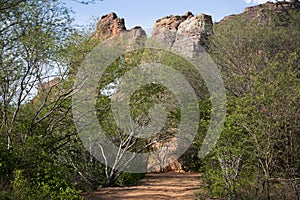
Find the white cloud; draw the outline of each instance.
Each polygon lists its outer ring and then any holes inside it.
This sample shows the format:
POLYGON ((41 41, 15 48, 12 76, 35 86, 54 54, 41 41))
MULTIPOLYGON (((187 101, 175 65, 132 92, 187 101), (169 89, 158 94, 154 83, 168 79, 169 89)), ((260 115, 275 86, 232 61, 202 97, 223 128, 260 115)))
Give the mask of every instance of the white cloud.
POLYGON ((246 0, 244 1, 248 4, 253 4, 251 3, 256 4, 261 4, 267 2, 267 1, 276 2, 275 0, 246 0))

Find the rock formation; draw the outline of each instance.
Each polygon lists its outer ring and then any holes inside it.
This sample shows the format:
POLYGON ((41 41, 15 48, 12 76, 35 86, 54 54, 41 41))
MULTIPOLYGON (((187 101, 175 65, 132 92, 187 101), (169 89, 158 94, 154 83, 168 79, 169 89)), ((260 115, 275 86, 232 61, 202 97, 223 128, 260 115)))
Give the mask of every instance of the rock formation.
POLYGON ((193 17, 193 14, 189 12, 182 16, 168 16, 161 19, 159 19, 155 22, 152 33, 152 39, 159 42, 162 41, 168 46, 172 46, 176 38, 176 34, 178 29, 178 27, 182 22, 191 17, 193 17))
MULTIPOLYGON (((213 26, 212 17, 205 14, 195 15, 190 12, 188 12, 180 17, 179 15, 173 16, 173 15, 161 18, 156 21, 153 27, 152 35, 151 39, 157 42, 162 43, 173 50, 191 54, 203 50, 199 47, 206 47, 206 41, 213 32, 213 26)), ((97 28, 93 36, 93 38, 101 41, 124 32, 132 31, 133 36, 146 36, 145 31, 140 27, 136 27, 128 31, 125 26, 125 22, 123 18, 119 18, 115 13, 111 13, 101 17, 101 18, 97 24, 97 28)), ((267 13, 268 9, 276 12, 274 13, 282 13, 286 10, 300 10, 300 1, 281 1, 275 3, 269 2, 255 6, 245 8, 245 11, 239 15, 247 16, 249 20, 254 19, 258 19, 261 21, 267 21, 268 18, 267 13)), ((236 15, 225 16, 225 18, 216 24, 232 20, 236 15)))
POLYGON ((242 16, 240 15, 247 17, 247 19, 252 20, 257 20, 261 22, 266 22, 270 20, 271 18, 269 10, 276 14, 281 14, 285 15, 287 10, 299 10, 300 8, 300 2, 298 1, 289 1, 291 2, 285 1, 279 1, 274 3, 272 2, 268 2, 254 6, 245 8, 244 12, 240 14, 227 16, 222 19, 219 23, 223 23, 229 21, 233 19, 237 16, 242 16))
POLYGON ((118 34, 121 32, 126 30, 124 18, 120 18, 114 13, 110 13, 110 14, 102 16, 98 23, 97 22, 96 31, 93 36, 94 39, 100 40, 102 41, 110 37, 118 34))
POLYGON ((147 172, 167 172, 171 171, 176 172, 184 172, 183 168, 181 164, 174 155, 179 144, 178 143, 177 139, 174 137, 169 140, 170 141, 163 142, 159 142, 153 145, 152 147, 155 152, 156 153, 152 153, 148 159, 147 170, 147 172))
POLYGON ((47 82, 44 82, 37 85, 37 92, 36 96, 32 99, 31 103, 37 107, 44 102, 46 97, 48 99, 46 100, 50 103, 54 102, 57 98, 56 96, 59 95, 58 90, 61 91, 62 89, 62 80, 59 78, 57 77, 47 82))
POLYGON ((275 3, 271 2, 269 2, 255 6, 245 8, 245 13, 254 13, 258 11, 270 10, 275 11, 283 11, 287 9, 289 10, 292 9, 299 9, 300 7, 300 3, 296 1, 295 2, 289 1, 291 2, 283 1, 279 1, 275 3))
POLYGON ((96 30, 93 35, 92 38, 98 40, 103 41, 110 38, 114 36, 120 36, 120 39, 126 39, 124 38, 123 37, 123 33, 127 33, 126 36, 127 36, 127 40, 129 39, 128 43, 133 44, 137 40, 142 37, 146 38, 146 33, 141 27, 137 26, 129 30, 126 29, 125 22, 123 18, 119 18, 116 14, 112 12, 110 14, 102 16, 98 23, 97 24, 96 30))
POLYGON ((196 52, 202 51, 203 47, 205 47, 205 42, 210 34, 214 31, 212 30, 213 26, 212 17, 208 15, 202 14, 195 16, 190 12, 188 12, 182 16, 171 16, 165 17, 156 21, 153 28, 152 36, 152 40, 163 43, 168 47, 169 47, 173 50, 188 54, 190 56, 196 52))

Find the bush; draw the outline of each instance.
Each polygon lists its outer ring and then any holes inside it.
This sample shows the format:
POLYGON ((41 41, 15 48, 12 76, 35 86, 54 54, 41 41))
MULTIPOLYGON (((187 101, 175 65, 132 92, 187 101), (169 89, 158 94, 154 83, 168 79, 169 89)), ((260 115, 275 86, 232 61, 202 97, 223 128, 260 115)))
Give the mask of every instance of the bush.
POLYGON ((0 194, 0 200, 13 200, 17 199, 12 191, 1 191, 0 194))
POLYGON ((135 174, 131 173, 125 172, 120 175, 120 176, 117 180, 115 184, 118 186, 123 186, 134 185, 138 184, 139 180, 143 178, 144 178, 145 174, 143 173, 133 173, 135 174))
MULTIPOLYGON (((46 181, 36 182, 25 177, 23 170, 14 170, 14 179, 12 183, 13 189, 13 196, 18 197, 18 200, 33 200, 31 199, 42 200, 76 200, 83 199, 79 196, 80 192, 74 189, 68 186, 66 180, 52 173, 53 176, 46 181)), ((3 199, 7 199, 4 195, 3 199)), ((13 198, 7 198, 10 199, 15 199, 13 198)))

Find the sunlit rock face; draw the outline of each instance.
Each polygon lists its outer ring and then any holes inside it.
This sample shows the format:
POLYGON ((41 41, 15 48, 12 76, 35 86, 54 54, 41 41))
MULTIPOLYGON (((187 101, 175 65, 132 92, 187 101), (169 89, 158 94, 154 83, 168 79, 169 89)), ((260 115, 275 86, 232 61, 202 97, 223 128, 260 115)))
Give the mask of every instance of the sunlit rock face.
POLYGON ((178 27, 181 23, 189 18, 193 17, 193 14, 189 12, 182 16, 171 16, 163 17, 162 19, 158 19, 153 26, 152 37, 153 40, 158 42, 162 42, 166 45, 172 47, 175 41, 178 28, 178 27))
POLYGON ((121 40, 126 40, 128 44, 134 44, 137 40, 142 41, 144 41, 146 37, 146 33, 141 27, 137 26, 129 30, 128 31, 125 25, 125 21, 123 18, 119 18, 115 13, 111 13, 101 17, 97 24, 96 30, 91 38, 97 40, 104 42, 103 41, 115 36, 115 40, 120 40, 120 42, 122 42, 121 40))
POLYGON ((184 172, 182 165, 177 159, 175 156, 175 153, 177 149, 179 144, 177 138, 174 137, 169 140, 164 142, 159 142, 155 144, 152 146, 153 150, 153 152, 148 159, 147 170, 149 172, 167 172, 171 171, 176 172, 184 172))
POLYGON ((98 21, 95 33, 94 32, 93 38, 102 41, 108 38, 118 34, 121 32, 126 30, 125 24, 125 20, 123 18, 119 18, 115 13, 109 13, 109 14, 102 16, 100 20, 98 21))
POLYGON ((205 43, 208 37, 213 31, 213 26, 212 17, 208 15, 204 14, 194 15, 190 12, 188 12, 182 16, 171 16, 165 17, 156 21, 154 25, 151 39, 156 42, 161 43, 175 51, 187 54, 187 56, 192 56, 193 53, 202 52, 206 48, 205 43))

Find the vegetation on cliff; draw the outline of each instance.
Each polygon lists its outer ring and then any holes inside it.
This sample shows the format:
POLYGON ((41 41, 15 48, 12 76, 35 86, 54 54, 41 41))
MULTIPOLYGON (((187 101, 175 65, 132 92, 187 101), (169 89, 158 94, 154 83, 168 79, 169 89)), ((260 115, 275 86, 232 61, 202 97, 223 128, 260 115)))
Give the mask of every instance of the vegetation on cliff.
POLYGON ((208 188, 214 197, 228 197, 232 199, 299 199, 300 150, 299 139, 300 95, 299 64, 300 43, 299 5, 291 4, 284 2, 285 6, 280 3, 276 4, 269 3, 249 9, 245 13, 228 18, 214 26, 214 33, 210 41, 210 48, 211 54, 220 67, 227 90, 228 100, 226 125, 216 148, 206 159, 204 166, 204 173, 208 188))

